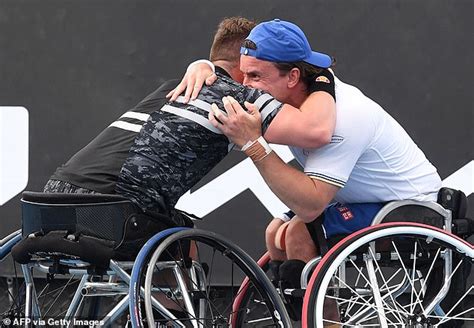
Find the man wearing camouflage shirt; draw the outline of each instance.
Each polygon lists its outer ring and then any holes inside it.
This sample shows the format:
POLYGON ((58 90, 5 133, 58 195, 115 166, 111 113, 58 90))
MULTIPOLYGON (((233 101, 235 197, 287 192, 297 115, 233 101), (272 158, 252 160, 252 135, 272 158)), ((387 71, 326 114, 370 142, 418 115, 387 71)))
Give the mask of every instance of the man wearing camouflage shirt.
MULTIPOLYGON (((198 98, 188 103, 183 96, 170 104, 165 97, 176 84, 176 80, 166 82, 132 109, 124 114, 75 155, 65 164, 59 167, 45 186, 44 192, 99 193, 117 193, 129 198, 145 212, 166 214, 177 226, 190 224, 173 208, 179 198, 215 166, 230 151, 229 140, 217 129, 213 127, 207 118, 213 102, 222 110, 225 106, 223 97, 229 95, 242 104, 246 101, 255 104, 262 116, 262 131, 265 133, 273 121, 272 129, 276 131, 281 124, 292 125, 292 120, 310 122, 304 112, 287 105, 283 105, 268 94, 261 91, 245 87, 234 81, 242 81, 242 74, 239 69, 240 46, 255 24, 243 18, 230 18, 221 22, 215 37, 210 58, 216 65, 217 82, 203 90, 198 98), (275 119, 278 112, 280 123, 275 119)), ((305 129, 299 129, 289 137, 283 128, 281 133, 272 132, 274 142, 281 142, 290 137, 300 139, 297 133, 308 134, 305 129)), ((311 144, 316 147, 329 141, 332 131, 317 132, 317 138, 312 138, 311 144)), ((327 114, 326 119, 334 123, 335 117, 327 114)))

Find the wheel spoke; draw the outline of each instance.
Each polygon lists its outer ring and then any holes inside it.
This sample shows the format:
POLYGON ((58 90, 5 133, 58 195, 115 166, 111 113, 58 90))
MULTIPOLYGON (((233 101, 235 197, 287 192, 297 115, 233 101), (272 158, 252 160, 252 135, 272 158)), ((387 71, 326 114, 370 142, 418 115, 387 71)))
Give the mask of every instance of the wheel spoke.
MULTIPOLYGON (((398 256, 398 261, 401 265, 405 274, 405 278, 406 276, 408 280, 412 289, 412 292, 415 288, 414 283, 410 277, 409 273, 408 272, 402 259, 404 258, 400 255, 400 253, 397 247, 393 241, 392 240, 392 244, 396 253, 398 256)), ((412 301, 410 304, 410 308, 409 315, 413 315, 412 306, 411 308, 412 301)))
MULTIPOLYGON (((375 261, 377 269, 377 271, 383 282, 384 283, 382 287, 387 286, 388 291, 387 293, 382 299, 383 303, 388 305, 385 299, 388 295, 391 299, 395 307, 396 303, 394 298, 393 297, 393 292, 389 290, 388 284, 382 271, 377 261, 375 261)), ((392 314, 393 312, 401 324, 402 320, 401 315, 396 312, 397 311, 391 311, 392 314)), ((376 258, 374 253, 372 247, 369 247, 369 250, 373 259, 375 259, 376 258)), ((390 305, 389 308, 391 308, 390 305)))
MULTIPOLYGON (((376 312, 377 312, 377 307, 374 305, 363 299, 363 297, 361 297, 361 300, 364 302, 360 304, 367 306, 370 309, 376 312)), ((358 295, 357 291, 352 288, 352 287, 348 285, 337 276, 334 277, 338 280, 338 281, 344 285, 356 295, 358 295)), ((328 298, 333 298, 330 296, 325 296, 328 298)), ((363 311, 367 311, 369 309, 367 309, 363 311)), ((388 310, 390 310, 389 307, 388 310)))

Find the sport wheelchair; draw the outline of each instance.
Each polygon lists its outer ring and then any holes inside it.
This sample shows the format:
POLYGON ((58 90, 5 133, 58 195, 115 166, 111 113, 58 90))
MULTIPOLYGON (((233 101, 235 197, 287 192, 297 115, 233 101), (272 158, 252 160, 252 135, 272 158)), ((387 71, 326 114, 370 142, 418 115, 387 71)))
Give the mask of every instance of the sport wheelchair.
POLYGON ((276 327, 292 327, 281 299, 265 274, 255 262, 235 244, 214 233, 188 227, 173 227, 166 217, 157 215, 146 215, 126 199, 116 195, 66 194, 52 194, 24 192, 22 200, 22 232, 18 231, 5 238, 0 246, 2 258, 11 250, 14 259, 21 264, 24 284, 15 288, 16 294, 9 307, 1 316, 0 325, 6 323, 28 327, 43 326, 55 326, 68 327, 79 326, 122 327, 128 325, 135 327, 248 327, 235 324, 232 304, 241 291, 238 287, 246 276, 247 286, 255 291, 255 301, 265 308, 265 321, 276 327), (217 271, 227 273, 227 279, 218 278, 217 271))
MULTIPOLYGON (((468 279, 474 258, 473 244, 465 240, 474 233, 474 222, 466 217, 466 197, 462 192, 443 187, 439 193, 438 202, 397 201, 386 204, 374 219, 371 226, 348 236, 339 236, 333 240, 318 240, 320 250, 329 244, 329 252, 307 263, 301 275, 301 289, 277 289, 287 304, 296 297, 303 297, 302 328, 325 327, 443 327, 474 327, 474 305, 468 302, 474 291, 474 287, 468 279)), ((240 322, 251 322, 255 318, 265 317, 264 310, 253 299, 255 291, 243 284, 241 293, 234 303, 235 319, 240 322), (254 310, 244 312, 244 308, 254 310)), ((269 255, 265 254, 257 263, 268 272, 269 255)), ((262 321, 260 327, 266 327, 262 321)))

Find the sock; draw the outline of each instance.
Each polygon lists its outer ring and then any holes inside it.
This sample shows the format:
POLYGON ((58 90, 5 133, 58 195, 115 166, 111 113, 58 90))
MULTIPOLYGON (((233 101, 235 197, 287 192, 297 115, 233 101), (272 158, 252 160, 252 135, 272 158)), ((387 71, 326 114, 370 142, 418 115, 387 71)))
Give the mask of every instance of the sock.
POLYGON ((285 283, 286 283, 288 288, 301 288, 300 282, 301 274, 306 264, 306 263, 300 260, 287 260, 280 265, 279 270, 280 279, 285 283))

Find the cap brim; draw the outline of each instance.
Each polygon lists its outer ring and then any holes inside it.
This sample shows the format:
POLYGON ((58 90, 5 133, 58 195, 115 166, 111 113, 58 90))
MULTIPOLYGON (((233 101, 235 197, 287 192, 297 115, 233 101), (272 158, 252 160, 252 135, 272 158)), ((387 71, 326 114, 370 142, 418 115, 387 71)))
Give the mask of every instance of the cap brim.
POLYGON ((313 51, 312 52, 311 56, 307 59, 304 61, 318 67, 324 68, 328 68, 331 66, 332 62, 332 58, 329 56, 325 54, 313 51))

